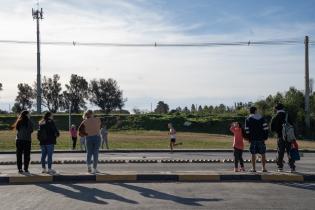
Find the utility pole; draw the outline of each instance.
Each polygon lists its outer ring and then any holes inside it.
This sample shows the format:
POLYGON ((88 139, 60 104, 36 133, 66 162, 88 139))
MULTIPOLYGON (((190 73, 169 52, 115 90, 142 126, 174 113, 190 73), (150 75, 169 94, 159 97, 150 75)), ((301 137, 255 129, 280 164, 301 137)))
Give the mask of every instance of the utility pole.
POLYGON ((37 26, 37 92, 37 113, 40 114, 41 112, 42 99, 41 97, 42 93, 41 84, 41 74, 40 55, 40 33, 39 20, 42 20, 43 18, 43 9, 36 8, 38 9, 33 9, 32 7, 32 12, 33 20, 37 19, 36 20, 37 26))
POLYGON ((310 129, 310 104, 309 100, 310 92, 310 88, 309 71, 309 37, 307 36, 305 36, 305 121, 306 131, 308 132, 310 129))

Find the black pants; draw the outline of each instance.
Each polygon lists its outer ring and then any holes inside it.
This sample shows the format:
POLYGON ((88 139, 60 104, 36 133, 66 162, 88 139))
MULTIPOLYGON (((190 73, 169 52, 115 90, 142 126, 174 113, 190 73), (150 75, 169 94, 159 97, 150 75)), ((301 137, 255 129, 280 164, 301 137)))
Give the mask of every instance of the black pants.
POLYGON ((76 148, 77 138, 78 137, 72 137, 73 145, 73 147, 71 148, 75 149, 76 148))
POLYGON ((295 161, 290 157, 291 143, 285 141, 281 138, 278 138, 277 145, 277 162, 278 168, 283 169, 283 163, 284 153, 286 152, 288 157, 289 163, 289 165, 291 169, 295 169, 295 161))
POLYGON ((31 146, 31 142, 29 141, 17 140, 16 143, 16 147, 17 165, 18 169, 21 170, 22 168, 22 157, 24 153, 24 170, 28 170, 30 160, 31 146))
POLYGON ((235 168, 238 168, 238 163, 240 163, 240 166, 243 167, 244 167, 244 161, 242 156, 243 152, 243 150, 235 148, 234 149, 234 160, 235 168))

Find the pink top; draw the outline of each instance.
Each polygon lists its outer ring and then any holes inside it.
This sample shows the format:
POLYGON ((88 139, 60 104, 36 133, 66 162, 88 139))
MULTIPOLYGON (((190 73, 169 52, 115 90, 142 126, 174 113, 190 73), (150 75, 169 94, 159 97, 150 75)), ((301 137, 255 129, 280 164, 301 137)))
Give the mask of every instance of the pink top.
POLYGON ((243 136, 242 129, 238 127, 231 127, 230 130, 234 135, 234 138, 233 147, 239 149, 243 150, 244 149, 244 145, 243 136))
POLYGON ((77 132, 76 128, 71 128, 70 131, 71 137, 77 137, 77 132))

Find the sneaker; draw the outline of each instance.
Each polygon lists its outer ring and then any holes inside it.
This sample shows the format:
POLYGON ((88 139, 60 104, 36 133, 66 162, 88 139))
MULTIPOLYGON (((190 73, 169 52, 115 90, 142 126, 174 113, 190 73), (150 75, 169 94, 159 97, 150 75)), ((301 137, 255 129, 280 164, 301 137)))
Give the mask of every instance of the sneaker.
POLYGON ((29 170, 27 169, 25 169, 24 172, 26 174, 30 174, 29 170))
POLYGON ((265 169, 263 169, 262 172, 264 173, 269 172, 265 169))
POLYGON ((295 173, 296 171, 296 169, 295 168, 291 168, 291 173, 295 173))
POLYGON ((92 168, 90 167, 88 167, 88 173, 92 173, 92 168))
POLYGON ((245 172, 246 171, 244 167, 241 167, 240 170, 241 172, 245 172))
POLYGON ((18 173, 22 174, 24 172, 22 171, 24 170, 20 169, 19 168, 18 173))
POLYGON ((56 171, 53 169, 48 169, 48 174, 56 174, 56 171))
POLYGON ((277 172, 278 171, 279 172, 283 172, 283 168, 278 168, 277 172))
POLYGON ((99 173, 101 172, 97 169, 93 169, 93 174, 99 173))
POLYGON ((238 168, 234 168, 234 172, 239 172, 239 169, 238 168))
POLYGON ((49 172, 45 169, 47 168, 42 168, 42 173, 47 173, 49 172))
POLYGON ((250 169, 249 172, 251 172, 255 173, 257 171, 254 169, 250 169))

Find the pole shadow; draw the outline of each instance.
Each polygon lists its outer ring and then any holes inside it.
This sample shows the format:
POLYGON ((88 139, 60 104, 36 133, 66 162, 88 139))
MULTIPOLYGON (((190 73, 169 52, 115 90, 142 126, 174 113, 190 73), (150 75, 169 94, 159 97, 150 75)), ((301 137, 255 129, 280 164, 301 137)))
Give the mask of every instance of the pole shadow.
POLYGON ((295 183, 291 183, 287 182, 289 183, 276 183, 279 185, 290 187, 301 189, 313 191, 315 191, 315 183, 301 183, 297 182, 295 183))
POLYGON ((143 197, 154 199, 170 201, 180 204, 192 206, 204 206, 198 202, 214 202, 223 201, 223 199, 215 198, 210 199, 206 198, 195 198, 183 197, 170 194, 161 192, 159 191, 148 188, 141 187, 124 183, 118 183, 114 185, 116 185, 132 190, 139 192, 143 197))
MULTIPOLYGON (((77 200, 87 202, 98 204, 108 204, 107 202, 102 200, 98 199, 99 198, 106 200, 118 200, 116 201, 124 202, 130 204, 138 204, 138 202, 126 198, 111 192, 107 192, 96 188, 91 188, 79 185, 73 184, 63 184, 63 186, 72 188, 73 190, 68 189, 58 186, 55 184, 40 184, 36 185, 38 186, 52 192, 63 195, 66 197, 77 200)), ((62 184, 57 184, 60 185, 62 184)))

